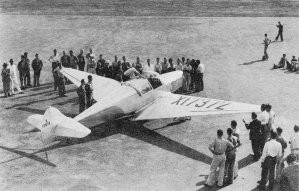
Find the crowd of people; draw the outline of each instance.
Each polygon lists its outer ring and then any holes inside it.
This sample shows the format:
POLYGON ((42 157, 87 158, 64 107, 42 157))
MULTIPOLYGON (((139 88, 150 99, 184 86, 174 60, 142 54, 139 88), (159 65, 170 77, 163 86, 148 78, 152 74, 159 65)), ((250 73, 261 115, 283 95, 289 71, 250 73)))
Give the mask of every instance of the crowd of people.
MULTIPOLYGON (((78 69, 89 73, 114 79, 121 82, 126 81, 132 78, 138 77, 142 77, 142 73, 146 71, 152 71, 161 74, 174 71, 179 70, 183 71, 184 83, 183 90, 187 91, 194 90, 197 92, 204 90, 203 76, 205 71, 205 66, 199 61, 201 60, 189 59, 184 57, 177 59, 176 63, 174 63, 172 58, 168 59, 164 57, 163 61, 161 63, 160 58, 156 58, 155 63, 152 63, 150 59, 146 59, 146 63, 141 63, 139 56, 136 58, 136 62, 132 63, 128 62, 124 55, 121 60, 116 56, 114 57, 114 61, 105 60, 102 54, 99 55, 99 59, 97 61, 92 49, 89 49, 89 51, 85 56, 83 50, 80 50, 80 52, 76 57, 71 49, 68 56, 64 50, 61 58, 57 53, 56 49, 52 52, 54 53, 49 60, 52 64, 52 71, 54 71, 56 67, 61 66, 68 68, 78 69)), ((57 78, 55 72, 53 72, 54 80, 54 84, 59 84, 59 78, 57 78)))
MULTIPOLYGON (((18 93, 23 93, 23 91, 27 88, 32 87, 31 83, 30 66, 30 61, 28 58, 28 54, 26 51, 22 56, 21 54, 21 59, 16 67, 15 63, 14 65, 14 60, 12 59, 9 60, 9 66, 7 63, 3 63, 3 68, 1 73, 3 85, 4 96, 7 97, 11 96, 15 94, 15 88, 17 89, 18 93), (20 85, 17 76, 17 71, 18 69, 19 73, 20 85)), ((38 55, 37 53, 31 64, 34 74, 34 80, 33 87, 40 86, 39 80, 42 68, 43 68, 43 63, 41 59, 40 60, 38 55)))
MULTIPOLYGON (((162 74, 178 70, 183 71, 183 91, 191 91, 198 92, 203 90, 204 88, 203 78, 205 70, 205 66, 199 60, 191 59, 183 57, 176 60, 174 64, 172 57, 168 59, 164 57, 162 63, 158 57, 153 64, 150 59, 146 59, 146 63, 141 63, 140 58, 136 57, 136 62, 132 63, 128 62, 124 55, 121 60, 116 56, 114 57, 114 61, 105 60, 102 54, 98 55, 100 59, 96 60, 92 49, 85 55, 82 49, 76 57, 71 49, 68 56, 64 50, 61 57, 58 53, 56 49, 54 49, 53 54, 48 60, 52 65, 52 69, 54 84, 54 90, 58 90, 59 96, 65 96, 65 84, 67 81, 65 77, 58 71, 63 67, 76 69, 101 76, 114 79, 120 82, 126 81, 130 79, 142 77, 143 72, 148 71, 158 72, 158 74, 162 74)), ((19 61, 17 67, 14 63, 13 59, 9 59, 10 66, 6 63, 3 64, 2 77, 3 86, 5 97, 13 96, 15 87, 20 94, 26 89, 32 87, 31 82, 31 67, 34 74, 33 76, 34 80, 33 87, 40 86, 40 76, 43 66, 43 61, 40 59, 38 54, 35 55, 35 59, 33 59, 30 67, 30 62, 27 51, 21 56, 21 60, 19 61), (17 79, 17 71, 18 69, 20 84, 17 79)))
MULTIPOLYGON (((270 104, 261 104, 261 112, 258 116, 254 111, 251 115, 252 120, 249 124, 243 119, 246 128, 251 131, 249 133, 249 138, 252 144, 253 156, 253 161, 261 161, 261 166, 262 170, 261 175, 261 179, 258 186, 261 190, 265 190, 267 182, 269 181, 269 190, 273 190, 275 181, 280 183, 280 190, 298 190, 299 170, 299 164, 297 163, 299 160, 299 126, 295 125, 294 128, 294 134, 289 140, 291 154, 286 157, 284 156, 285 150, 287 147, 287 140, 282 135, 283 129, 279 127, 274 129, 275 114, 270 104), (289 165, 285 169, 285 162, 289 165)), ((217 138, 210 144, 209 149, 213 154, 213 158, 210 169, 211 171, 206 182, 205 186, 213 186, 217 180, 217 186, 220 187, 227 185, 232 184, 234 179, 238 176, 237 149, 241 144, 239 135, 240 133, 236 121, 231 121, 231 127, 227 129, 227 139, 223 138, 223 130, 219 129, 217 132, 217 138), (219 170, 218 175, 217 174, 217 169, 219 170)))

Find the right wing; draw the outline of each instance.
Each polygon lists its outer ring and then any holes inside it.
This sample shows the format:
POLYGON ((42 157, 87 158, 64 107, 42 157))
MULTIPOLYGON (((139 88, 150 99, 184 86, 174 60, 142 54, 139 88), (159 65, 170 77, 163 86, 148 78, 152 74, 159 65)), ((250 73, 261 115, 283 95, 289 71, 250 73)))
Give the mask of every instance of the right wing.
POLYGON ((256 112, 260 112, 260 105, 256 105, 244 103, 213 99, 209 98, 205 98, 199 97, 174 94, 168 92, 164 92, 160 91, 160 97, 155 100, 155 101, 145 108, 137 113, 135 120, 147 120, 165 118, 169 118, 189 116, 208 115, 228 114, 239 113, 256 112))
POLYGON ((93 74, 74 69, 68 68, 64 68, 59 71, 78 87, 81 85, 81 80, 84 79, 87 83, 87 79, 88 75, 91 75, 93 79, 93 96, 96 101, 98 101, 101 99, 108 97, 111 92, 114 92, 112 91, 121 87, 121 85, 118 81, 100 76, 93 74))

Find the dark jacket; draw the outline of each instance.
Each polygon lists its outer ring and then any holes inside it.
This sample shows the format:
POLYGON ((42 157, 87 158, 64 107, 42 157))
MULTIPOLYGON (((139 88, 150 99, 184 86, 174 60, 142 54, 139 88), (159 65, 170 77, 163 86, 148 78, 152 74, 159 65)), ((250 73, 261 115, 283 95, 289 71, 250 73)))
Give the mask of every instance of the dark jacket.
POLYGON ((259 120, 255 119, 253 121, 248 124, 246 124, 246 128, 250 130, 249 136, 250 140, 257 140, 261 139, 262 134, 261 129, 261 122, 259 120))
POLYGON ((32 62, 32 67, 35 72, 37 72, 41 70, 43 66, 42 60, 38 59, 35 58, 32 62))

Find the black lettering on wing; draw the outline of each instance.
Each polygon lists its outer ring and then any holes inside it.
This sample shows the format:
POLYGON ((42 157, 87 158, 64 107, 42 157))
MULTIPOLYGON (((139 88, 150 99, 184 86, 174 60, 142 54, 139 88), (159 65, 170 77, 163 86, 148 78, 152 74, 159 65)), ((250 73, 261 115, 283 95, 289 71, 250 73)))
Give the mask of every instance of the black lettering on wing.
POLYGON ((210 100, 203 100, 202 102, 204 103, 200 105, 198 104, 196 104, 195 107, 202 107, 207 104, 210 100))
POLYGON ((178 105, 180 102, 181 101, 187 98, 188 97, 185 97, 181 96, 178 100, 170 104, 174 104, 178 105))
POLYGON ((197 101, 201 99, 197 99, 191 102, 186 105, 187 106, 191 105, 191 104, 196 102, 197 101))
POLYGON ((187 101, 191 99, 192 98, 189 98, 187 99, 183 102, 179 105, 182 105, 187 102, 187 101))
POLYGON ((224 110, 224 108, 223 107, 231 104, 229 103, 227 103, 216 107, 215 109, 220 110, 224 110))
POLYGON ((219 101, 216 101, 216 102, 212 104, 205 108, 210 108, 210 107, 215 105, 219 103, 219 101))

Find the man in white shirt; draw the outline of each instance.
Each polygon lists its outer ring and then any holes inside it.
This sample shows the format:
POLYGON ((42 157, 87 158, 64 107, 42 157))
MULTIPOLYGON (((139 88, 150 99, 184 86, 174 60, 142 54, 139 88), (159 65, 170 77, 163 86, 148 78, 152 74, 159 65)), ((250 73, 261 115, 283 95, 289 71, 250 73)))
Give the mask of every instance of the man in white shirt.
POLYGON ((263 148, 266 142, 269 138, 270 133, 270 129, 268 125, 269 121, 269 114, 266 110, 267 106, 266 104, 262 104, 261 107, 261 111, 263 112, 259 115, 258 119, 261 123, 262 138, 261 145, 262 143, 262 148, 263 148))
POLYGON ((259 181, 259 185, 258 187, 263 190, 267 189, 266 188, 266 184, 269 177, 269 190, 273 190, 274 182, 275 171, 275 167, 277 160, 278 157, 282 156, 282 147, 280 143, 276 141, 277 133, 273 131, 270 132, 271 138, 271 140, 267 142, 266 143, 264 147, 263 152, 261 158, 261 163, 262 161, 261 168, 262 166, 261 180, 259 181))
POLYGON ((268 60, 269 57, 267 52, 268 46, 271 42, 271 41, 267 36, 267 34, 265 34, 264 45, 264 53, 263 60, 268 60))
POLYGON ((154 67, 155 66, 150 63, 150 59, 147 59, 147 63, 143 65, 143 71, 154 71, 155 70, 154 67))
POLYGON ((289 142, 290 144, 291 153, 296 155, 298 163, 299 161, 299 126, 295 125, 294 128, 294 133, 292 137, 291 137, 289 142))
POLYGON ((156 63, 154 67, 154 71, 160 74, 161 74, 162 69, 161 65, 160 60, 159 58, 156 58, 156 63))
POLYGON ((269 120, 268 125, 270 129, 270 130, 274 130, 274 125, 273 127, 275 118, 275 113, 272 109, 272 106, 269 104, 267 104, 266 109, 267 113, 268 111, 269 116, 269 120))
POLYGON ((50 62, 52 63, 52 70, 54 81, 54 88, 55 92, 58 86, 58 80, 57 76, 54 71, 56 68, 57 66, 58 68, 60 59, 56 49, 53 50, 54 55, 50 56, 49 61, 50 62))
POLYGON ((17 79, 17 74, 16 65, 14 65, 13 60, 14 59, 11 59, 9 60, 10 64, 10 79, 11 77, 10 92, 12 96, 15 92, 14 93, 14 88, 16 87, 18 91, 18 93, 23 93, 23 92, 20 87, 19 83, 17 79))
POLYGON ((204 64, 201 63, 200 60, 197 60, 198 64, 199 64, 197 69, 199 73, 199 87, 200 87, 199 91, 203 91, 204 87, 203 76, 204 76, 205 68, 204 64))

